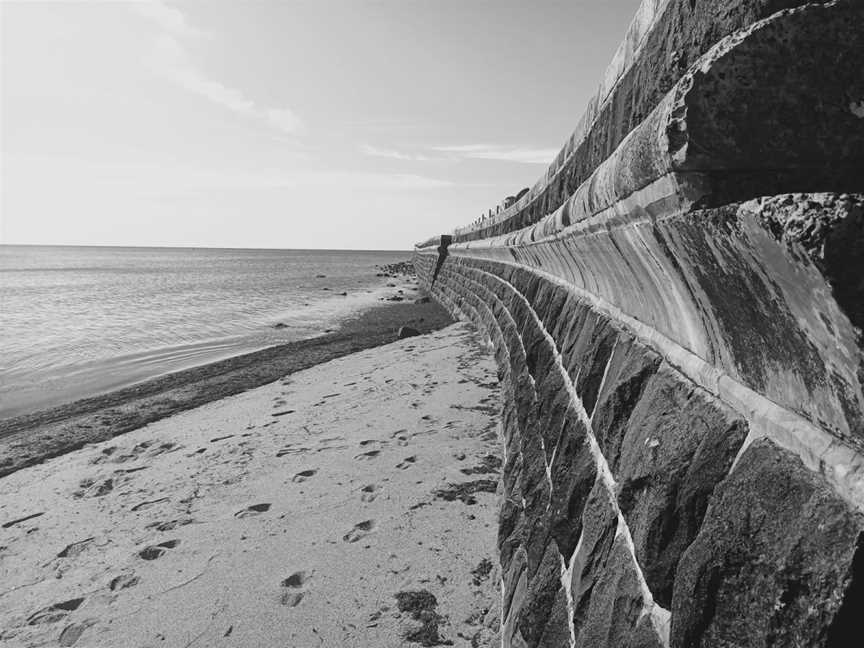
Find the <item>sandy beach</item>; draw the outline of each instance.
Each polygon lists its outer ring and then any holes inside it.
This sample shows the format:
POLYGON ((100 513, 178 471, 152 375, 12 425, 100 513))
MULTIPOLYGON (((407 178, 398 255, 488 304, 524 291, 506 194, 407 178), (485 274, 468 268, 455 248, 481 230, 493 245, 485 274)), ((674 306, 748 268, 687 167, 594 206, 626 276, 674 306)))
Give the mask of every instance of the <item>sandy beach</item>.
POLYGON ((180 647, 201 646, 324 646, 489 645, 499 625, 495 543, 500 446, 497 428, 499 397, 493 357, 467 325, 456 324, 439 331, 347 355, 295 373, 278 381, 171 416, 142 428, 23 469, 0 480, 0 625, 4 646, 180 647))
POLYGON ((371 296, 376 300, 353 316, 333 325, 320 336, 280 345, 175 372, 121 389, 33 413, 0 420, 0 477, 55 456, 77 449, 88 443, 103 441, 180 412, 272 382, 286 375, 347 354, 397 340, 400 326, 407 325, 422 333, 442 328, 453 321, 446 311, 419 291, 412 271, 400 263, 384 269, 381 289, 371 296))

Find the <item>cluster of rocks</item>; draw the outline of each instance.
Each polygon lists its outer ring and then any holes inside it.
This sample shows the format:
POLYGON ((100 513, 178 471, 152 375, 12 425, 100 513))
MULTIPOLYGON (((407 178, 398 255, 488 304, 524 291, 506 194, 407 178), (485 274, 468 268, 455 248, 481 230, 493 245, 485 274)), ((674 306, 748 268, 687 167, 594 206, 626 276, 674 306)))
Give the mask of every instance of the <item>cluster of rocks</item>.
POLYGON ((412 261, 408 260, 388 264, 380 265, 376 265, 377 272, 375 276, 382 277, 388 277, 395 278, 401 276, 415 276, 415 269, 412 261))

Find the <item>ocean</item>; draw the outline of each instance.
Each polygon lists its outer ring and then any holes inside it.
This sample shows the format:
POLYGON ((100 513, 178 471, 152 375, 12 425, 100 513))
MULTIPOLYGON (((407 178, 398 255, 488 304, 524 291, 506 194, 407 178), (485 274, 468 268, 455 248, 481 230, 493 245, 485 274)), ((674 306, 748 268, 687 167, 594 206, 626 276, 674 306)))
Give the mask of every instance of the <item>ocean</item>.
POLYGON ((113 390, 164 374, 278 344, 313 337, 337 326, 339 321, 377 302, 386 280, 376 276, 376 266, 407 259, 410 252, 98 247, 0 246, 0 418, 11 417, 113 390))

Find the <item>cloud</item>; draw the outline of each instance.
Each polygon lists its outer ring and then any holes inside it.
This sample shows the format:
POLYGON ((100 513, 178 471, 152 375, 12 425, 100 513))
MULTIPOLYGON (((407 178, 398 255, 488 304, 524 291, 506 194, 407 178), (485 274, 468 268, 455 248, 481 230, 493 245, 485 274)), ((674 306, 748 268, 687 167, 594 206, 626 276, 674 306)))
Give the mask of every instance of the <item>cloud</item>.
POLYGON ((292 111, 286 108, 260 106, 240 90, 208 78, 196 64, 187 49, 181 41, 203 33, 190 26, 182 12, 159 1, 131 4, 136 12, 154 21, 161 30, 147 59, 147 63, 153 72, 171 81, 182 88, 232 112, 239 114, 247 118, 265 123, 285 133, 296 134, 303 132, 305 128, 302 120, 292 111))
POLYGON ((46 174, 59 179, 55 184, 55 194, 82 196, 94 194, 120 196, 157 197, 163 195, 212 195, 219 192, 236 192, 312 188, 315 192, 326 191, 425 191, 457 186, 453 181, 415 174, 381 173, 346 170, 308 170, 300 166, 302 160, 297 160, 297 169, 235 166, 214 167, 168 164, 152 159, 133 164, 119 163, 115 160, 90 160, 62 155, 15 155, 3 153, 0 161, 18 186, 32 188, 28 193, 36 192, 46 174))
POLYGON ((302 132, 305 128, 304 124, 300 118, 293 112, 287 109, 278 109, 270 108, 265 112, 270 123, 285 132, 290 133, 297 133, 302 132))
POLYGON ((462 158, 504 161, 531 164, 550 164, 559 151, 555 149, 532 149, 497 145, 475 144, 473 145, 457 145, 432 147, 435 151, 452 154, 462 158))
POLYGON ((390 149, 377 147, 366 144, 361 147, 361 151, 365 154, 370 156, 409 161, 427 161, 433 158, 420 154, 409 154, 390 149))
POLYGON ((162 31, 181 37, 200 36, 204 34, 190 25, 180 10, 169 6, 160 0, 146 0, 132 3, 130 6, 134 12, 149 19, 158 25, 162 31))
POLYGON ((430 148, 439 155, 430 155, 419 153, 410 153, 368 144, 364 144, 359 149, 368 156, 386 158, 404 161, 419 161, 476 159, 500 161, 530 164, 549 164, 558 153, 558 149, 536 149, 483 144, 440 146, 430 148))

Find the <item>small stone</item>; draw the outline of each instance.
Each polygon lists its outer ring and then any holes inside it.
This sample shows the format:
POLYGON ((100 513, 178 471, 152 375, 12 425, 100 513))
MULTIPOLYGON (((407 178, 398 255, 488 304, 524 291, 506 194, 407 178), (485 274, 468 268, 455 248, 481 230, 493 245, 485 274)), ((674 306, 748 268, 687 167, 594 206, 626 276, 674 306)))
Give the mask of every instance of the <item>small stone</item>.
POLYGON ((406 326, 401 326, 398 331, 398 338, 402 339, 415 336, 420 335, 420 332, 416 329, 412 327, 406 326))

